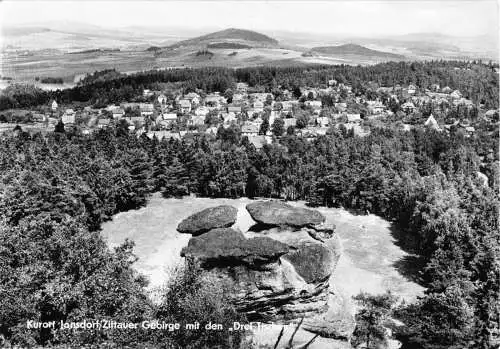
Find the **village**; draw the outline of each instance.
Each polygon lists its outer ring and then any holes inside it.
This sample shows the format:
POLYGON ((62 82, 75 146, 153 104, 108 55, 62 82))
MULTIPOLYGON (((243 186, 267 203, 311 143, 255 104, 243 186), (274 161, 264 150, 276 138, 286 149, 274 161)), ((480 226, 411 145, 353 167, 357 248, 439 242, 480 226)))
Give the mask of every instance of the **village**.
POLYGON ((63 105, 54 100, 47 105, 28 110, 5 110, 0 115, 0 132, 11 131, 18 125, 23 131, 47 133, 56 130, 56 125, 61 124, 66 132, 79 132, 86 134, 125 122, 130 132, 140 135, 145 134, 150 138, 181 139, 203 134, 216 135, 220 128, 236 130, 258 149, 286 134, 294 134, 312 140, 320 135, 325 135, 331 127, 342 128, 360 137, 368 135, 373 127, 392 128, 408 131, 415 127, 429 127, 438 132, 462 132, 465 137, 474 136, 478 127, 492 133, 498 121, 498 110, 485 110, 484 105, 476 105, 459 91, 433 84, 430 89, 420 89, 415 86, 374 87, 367 89, 364 94, 354 93, 351 86, 329 79, 323 86, 305 87, 291 91, 281 88, 275 89, 270 93, 241 82, 237 83, 234 89, 207 94, 203 91, 184 93, 170 90, 156 91, 146 89, 132 102, 126 102, 101 108, 77 105, 63 105))

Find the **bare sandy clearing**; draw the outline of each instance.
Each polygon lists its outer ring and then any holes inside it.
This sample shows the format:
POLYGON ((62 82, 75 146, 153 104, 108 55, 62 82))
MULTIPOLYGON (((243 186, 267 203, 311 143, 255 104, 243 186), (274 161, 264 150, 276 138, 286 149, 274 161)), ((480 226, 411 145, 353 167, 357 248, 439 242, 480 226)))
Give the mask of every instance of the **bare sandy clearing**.
MULTIPOLYGON (((254 223, 244 206, 252 200, 246 198, 236 199, 215 199, 186 197, 182 199, 163 199, 158 193, 152 197, 147 206, 138 210, 117 214, 112 221, 103 224, 102 234, 112 247, 122 243, 126 238, 134 240, 136 244, 135 251, 139 259, 136 265, 137 270, 149 277, 152 287, 161 286, 167 279, 171 268, 182 262, 180 251, 188 242, 190 235, 177 233, 176 227, 179 222, 188 216, 205 208, 225 204, 238 208, 236 227, 245 232, 254 223)), ((382 293, 389 289, 395 294, 408 300, 412 300, 423 292, 423 287, 408 280, 397 271, 393 264, 408 254, 395 245, 391 232, 391 224, 382 218, 373 215, 363 216, 356 216, 342 209, 319 208, 329 223, 334 223, 343 244, 344 251, 333 277, 336 287, 340 290, 352 295, 365 291, 373 293, 382 293)), ((298 206, 304 206, 304 203, 291 203, 298 206)))

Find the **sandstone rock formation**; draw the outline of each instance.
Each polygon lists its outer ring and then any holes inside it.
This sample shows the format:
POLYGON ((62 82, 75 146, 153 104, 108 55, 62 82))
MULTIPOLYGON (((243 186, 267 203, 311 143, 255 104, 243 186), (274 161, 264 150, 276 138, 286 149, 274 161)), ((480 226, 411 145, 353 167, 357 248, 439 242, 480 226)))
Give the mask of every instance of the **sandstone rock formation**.
POLYGON ((235 266, 243 264, 249 267, 258 267, 258 265, 269 263, 277 261, 279 257, 289 251, 288 246, 278 241, 265 237, 258 237, 247 239, 241 232, 228 228, 214 229, 202 235, 193 238, 189 241, 188 246, 181 251, 181 256, 191 259, 196 259, 204 268, 217 267, 224 267, 235 266))
POLYGON ((258 223, 275 226, 283 226, 281 225, 296 227, 301 227, 314 225, 323 223, 325 221, 325 217, 320 212, 308 209, 296 207, 287 204, 279 201, 267 201, 263 202, 261 201, 248 204, 246 207, 252 218, 258 223))
POLYGON ((222 205, 214 207, 208 208, 190 216, 182 221, 177 228, 178 232, 195 235, 199 235, 217 228, 226 228, 232 226, 236 221, 237 209, 228 205, 222 205))
POLYGON ((213 228, 224 222, 224 224, 234 223, 237 209, 224 207, 224 212, 230 212, 233 216, 226 220, 220 215, 221 210, 215 212, 219 214, 215 219, 207 216, 214 212, 205 210, 190 217, 179 224, 178 230, 182 232, 193 232, 193 236, 181 254, 190 263, 197 263, 212 277, 219 278, 227 284, 229 279, 228 291, 237 309, 245 313, 250 321, 287 321, 305 317, 304 329, 318 333, 325 337, 347 340, 354 329, 354 319, 351 311, 345 314, 345 299, 336 294, 329 282, 340 257, 341 246, 333 227, 325 222, 325 218, 319 211, 296 207, 277 201, 260 201, 249 204, 245 207, 257 223, 244 233, 228 228, 213 228), (207 228, 203 228, 201 222, 210 222, 207 228))

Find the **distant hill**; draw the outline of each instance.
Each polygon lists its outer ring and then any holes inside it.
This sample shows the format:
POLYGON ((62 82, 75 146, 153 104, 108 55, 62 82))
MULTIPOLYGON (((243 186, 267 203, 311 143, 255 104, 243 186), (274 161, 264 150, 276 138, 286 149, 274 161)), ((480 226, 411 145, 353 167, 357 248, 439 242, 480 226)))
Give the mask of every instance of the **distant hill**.
POLYGON ((360 56, 372 58, 377 58, 391 60, 403 60, 405 56, 388 52, 381 51, 370 49, 366 47, 360 45, 354 44, 343 44, 345 45, 333 46, 329 46, 315 47, 308 51, 306 55, 313 55, 336 56, 360 56))
POLYGON ((193 46, 198 47, 209 47, 214 48, 214 45, 224 48, 224 47, 233 48, 230 44, 247 48, 250 47, 276 47, 279 43, 278 41, 266 35, 254 31, 234 28, 230 28, 225 30, 220 31, 178 42, 168 47, 173 48, 189 47, 193 46))

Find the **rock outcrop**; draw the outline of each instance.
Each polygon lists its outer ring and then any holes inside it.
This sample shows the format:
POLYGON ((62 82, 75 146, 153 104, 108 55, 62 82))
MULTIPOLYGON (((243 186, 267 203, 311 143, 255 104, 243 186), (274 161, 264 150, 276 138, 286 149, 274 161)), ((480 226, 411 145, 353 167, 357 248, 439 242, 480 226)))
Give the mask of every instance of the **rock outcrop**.
POLYGON ((236 221, 237 209, 228 205, 220 205, 222 206, 211 207, 194 214, 185 219, 178 225, 177 230, 180 232, 195 235, 199 235, 214 229, 231 227, 236 221))
MULTIPOLYGON (((188 218, 179 224, 178 230, 182 232, 191 231, 194 235, 181 253, 189 263, 197 263, 212 277, 219 278, 225 282, 234 304, 239 311, 244 312, 250 321, 286 321, 305 317, 304 328, 330 338, 347 339, 354 328, 354 319, 352 314, 345 315, 343 309, 343 298, 336 294, 330 284, 330 280, 340 257, 341 246, 333 227, 325 222, 325 218, 319 211, 296 207, 277 201, 249 203, 246 208, 256 223, 245 233, 229 228, 220 228, 221 221, 225 224, 234 223, 234 219, 225 220, 219 215, 214 219, 207 217, 212 211, 205 210, 188 218), (211 222, 206 229, 201 226, 201 221, 211 222)), ((236 209, 224 211, 231 212, 236 218, 236 209)))
POLYGON ((312 226, 323 223, 325 221, 325 217, 320 212, 313 210, 291 206, 291 205, 278 201, 261 201, 248 204, 246 207, 251 216, 257 223, 274 226, 284 226, 299 227, 312 226))
POLYGON ((220 267, 227 267, 241 265, 245 265, 250 268, 269 263, 276 262, 280 256, 285 254, 289 251, 289 247, 285 244, 267 237, 258 237, 247 239, 241 232, 228 228, 214 229, 202 235, 190 239, 188 246, 181 251, 181 256, 198 261, 203 268, 220 267))

